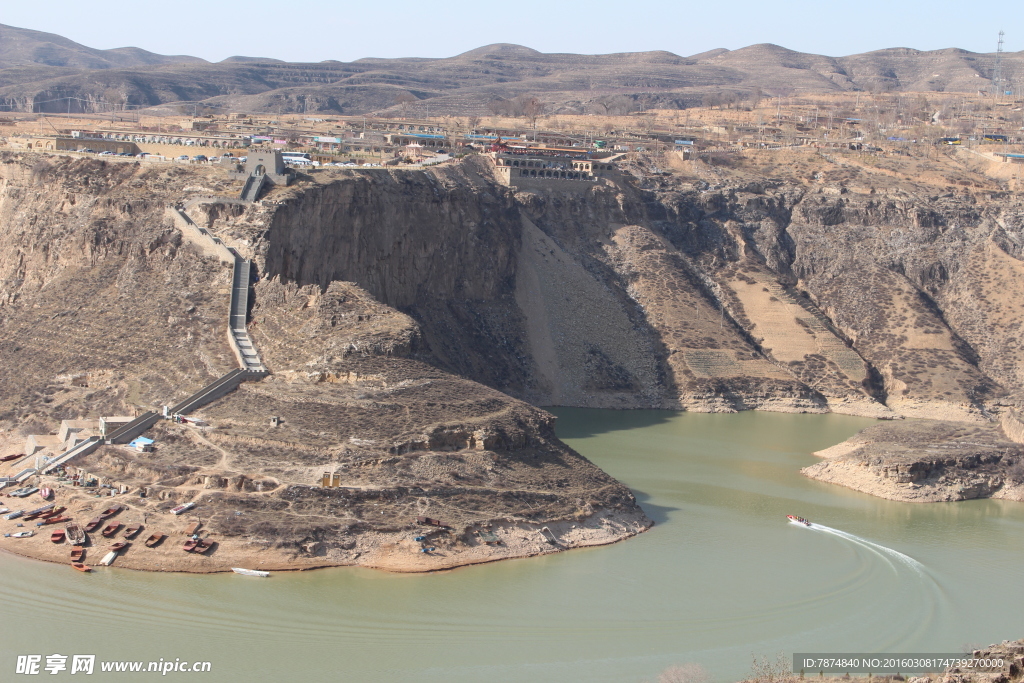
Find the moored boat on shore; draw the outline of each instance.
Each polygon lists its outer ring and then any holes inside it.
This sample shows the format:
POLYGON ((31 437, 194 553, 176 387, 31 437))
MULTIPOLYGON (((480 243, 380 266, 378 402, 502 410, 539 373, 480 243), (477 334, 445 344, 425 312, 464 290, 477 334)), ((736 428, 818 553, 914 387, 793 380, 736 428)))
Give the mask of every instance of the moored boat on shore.
POLYGON ((151 548, 156 546, 160 544, 166 537, 166 535, 161 533, 153 533, 145 542, 146 546, 151 548))
POLYGON ((179 515, 195 507, 196 504, 193 502, 189 502, 173 507, 170 512, 175 515, 179 515))
POLYGON ((270 573, 269 571, 255 570, 251 569, 239 568, 232 567, 232 571, 239 574, 247 576, 262 577, 269 577, 270 573))
POLYGON ((71 522, 66 525, 65 529, 68 542, 76 546, 84 545, 87 538, 86 533, 77 523, 71 522))
POLYGON ((44 513, 40 516, 44 519, 47 519, 61 515, 67 508, 65 506, 61 506, 44 513))
POLYGON ((123 535, 125 539, 130 539, 137 535, 143 528, 143 525, 139 524, 127 526, 123 535))
POLYGON ((82 563, 78 562, 74 562, 70 565, 76 570, 84 572, 90 572, 91 568, 82 563))

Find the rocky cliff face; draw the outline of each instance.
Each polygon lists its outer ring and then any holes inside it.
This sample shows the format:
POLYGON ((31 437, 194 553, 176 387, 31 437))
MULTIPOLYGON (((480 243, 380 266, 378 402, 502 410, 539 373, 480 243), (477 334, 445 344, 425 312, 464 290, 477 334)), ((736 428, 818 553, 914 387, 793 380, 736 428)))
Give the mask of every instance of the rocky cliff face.
POLYGON ((93 414, 113 414, 179 398, 234 366, 221 323, 227 313, 225 294, 230 286, 230 271, 197 257, 162 216, 170 196, 185 194, 189 185, 216 191, 226 185, 215 178, 205 179, 175 170, 143 170, 138 164, 5 155, 0 162, 0 386, 0 423, 9 428, 26 420, 59 420, 93 414))
POLYGON ((350 280, 417 321, 426 347, 449 369, 538 404, 731 410, 754 408, 976 420, 1021 383, 1015 340, 1022 309, 1010 292, 1020 279, 1021 207, 1011 202, 982 202, 970 195, 934 197, 924 188, 894 191, 776 182, 739 182, 708 191, 670 179, 642 191, 633 182, 609 181, 580 192, 515 192, 492 181, 486 159, 421 173, 360 173, 302 184, 281 198, 268 230, 256 246, 266 276, 301 286, 350 280))
MULTIPOLYGON (((212 572, 241 564, 288 568, 356 564, 408 571, 428 570, 614 542, 641 532, 651 524, 629 491, 555 437, 552 415, 443 368, 416 320, 381 300, 409 303, 429 291, 454 321, 477 296, 512 299, 498 249, 514 250, 508 235, 487 243, 452 232, 431 234, 425 221, 447 222, 427 205, 400 208, 375 183, 428 188, 436 181, 419 173, 324 187, 325 205, 345 206, 358 195, 381 214, 349 248, 327 253, 308 210, 317 188, 309 185, 299 214, 288 217, 289 204, 248 207, 211 203, 192 206, 195 219, 242 253, 273 247, 262 235, 286 236, 292 251, 270 252, 289 276, 261 277, 249 329, 273 375, 244 385, 195 414, 205 429, 163 420, 149 431, 157 446, 145 454, 108 444, 69 463, 77 475, 103 483, 103 489, 73 487, 51 475, 37 475, 39 485, 52 486, 65 513, 82 522, 96 513, 95 491, 124 490, 122 519, 146 523, 147 533, 180 534, 181 519, 164 513, 176 503, 193 502, 216 549, 207 555, 188 555, 175 543, 121 557, 123 566, 212 572), (480 281, 458 279, 443 257, 411 268, 404 252, 383 263, 378 244, 405 239, 413 251, 480 259, 480 281), (363 288, 330 267, 362 267, 360 279, 379 276, 363 288), (420 231, 405 228, 420 216, 420 231), (417 516, 436 521, 418 527, 417 516)), ((24 449, 24 434, 56 431, 60 420, 160 410, 236 366, 226 339, 231 271, 185 241, 163 211, 195 195, 232 195, 239 189, 218 169, 10 154, 0 162, 0 442, 3 456, 24 449)), ((66 562, 66 551, 40 536, 4 549, 66 562)), ((491 209, 482 202, 465 208, 465 222, 484 222, 491 209)), ((11 476, 34 463, 32 458, 0 464, 0 476, 11 476)), ((336 238, 346 216, 328 216, 326 233, 336 238)), ((472 348, 452 330, 452 348, 472 348)))
MULTIPOLYGON (((560 547, 608 542, 639 532, 648 524, 628 490, 556 440, 550 416, 525 403, 718 411, 754 409, 936 418, 981 424, 1015 404, 1021 381, 1016 339, 1024 311, 1021 296, 1022 209, 1016 199, 944 192, 908 181, 875 188, 854 175, 831 183, 792 178, 775 181, 723 174, 716 188, 681 175, 605 179, 582 190, 517 192, 494 181, 487 159, 475 158, 431 171, 319 171, 247 208, 210 202, 192 207, 194 218, 258 265, 250 332, 273 376, 238 390, 203 411, 215 428, 200 433, 162 424, 162 447, 144 463, 114 447, 103 447, 80 464, 110 481, 150 492, 139 510, 157 511, 186 499, 211 506, 204 518, 233 553, 262 549, 295 566, 354 563, 424 569, 548 551, 536 543, 539 526, 557 524, 560 547), (440 518, 457 529, 433 560, 405 542, 416 514, 440 518), (507 542, 501 552, 478 540, 489 526, 507 542), (337 475, 341 486, 319 490, 324 471, 337 475)), ((159 408, 235 366, 224 335, 230 273, 189 246, 162 216, 165 205, 195 196, 237 192, 220 171, 25 156, 6 156, 0 170, 0 357, 2 444, 14 451, 20 433, 68 418, 159 408)), ((894 423, 907 437, 879 436, 908 447, 870 451, 865 472, 904 488, 935 480, 937 500, 957 486, 971 495, 997 495, 1017 460, 994 427, 971 435, 978 450, 960 458, 926 458, 911 427, 894 423)), ((928 436, 935 449, 962 447, 953 428, 928 436)), ((828 480, 855 486, 848 473, 828 480)))

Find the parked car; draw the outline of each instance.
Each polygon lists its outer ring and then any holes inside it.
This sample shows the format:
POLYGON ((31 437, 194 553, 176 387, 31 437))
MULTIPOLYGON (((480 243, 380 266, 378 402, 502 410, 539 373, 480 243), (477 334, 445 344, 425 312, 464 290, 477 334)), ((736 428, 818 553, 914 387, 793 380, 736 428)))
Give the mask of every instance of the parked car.
POLYGON ((98 155, 107 156, 111 156, 115 155, 115 153, 111 151, 103 151, 98 153, 100 154, 98 155))
POLYGON ((182 161, 188 161, 189 159, 188 155, 179 155, 181 156, 176 157, 177 160, 182 161))
POLYGON ((208 159, 205 155, 199 154, 192 157, 192 160, 197 161, 207 161, 208 159))

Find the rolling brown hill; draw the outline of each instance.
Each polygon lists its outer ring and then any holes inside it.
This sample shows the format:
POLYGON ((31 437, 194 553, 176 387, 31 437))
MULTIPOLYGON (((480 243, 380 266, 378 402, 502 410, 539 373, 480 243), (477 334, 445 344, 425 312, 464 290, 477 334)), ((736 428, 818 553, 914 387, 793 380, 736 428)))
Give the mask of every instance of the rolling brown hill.
MULTIPOLYGON (((447 58, 362 59, 351 62, 290 63, 268 58, 234 57, 212 64, 196 58, 157 55, 137 48, 95 50, 51 34, 0 26, 0 108, 10 111, 67 111, 69 97, 72 111, 101 112, 123 107, 149 107, 178 102, 201 102, 226 110, 358 114, 392 109, 400 97, 414 96, 410 109, 419 114, 487 114, 491 102, 527 94, 543 99, 549 111, 567 113, 612 113, 611 109, 682 108, 698 104, 708 95, 729 93, 745 98, 757 93, 778 94, 849 91, 976 92, 990 89, 994 56, 952 48, 929 51, 895 48, 841 57, 801 53, 771 44, 759 44, 736 50, 719 49, 687 57, 664 51, 594 55, 543 53, 519 45, 493 44, 447 58)), ((1024 65, 1022 53, 1004 53, 1002 71, 1011 83, 1024 65)))
POLYGON ((91 48, 55 34, 9 26, 0 24, 0 68, 34 65, 83 69, 129 68, 148 65, 175 63, 206 63, 200 58, 182 55, 170 56, 157 54, 135 47, 125 47, 106 50, 91 48))

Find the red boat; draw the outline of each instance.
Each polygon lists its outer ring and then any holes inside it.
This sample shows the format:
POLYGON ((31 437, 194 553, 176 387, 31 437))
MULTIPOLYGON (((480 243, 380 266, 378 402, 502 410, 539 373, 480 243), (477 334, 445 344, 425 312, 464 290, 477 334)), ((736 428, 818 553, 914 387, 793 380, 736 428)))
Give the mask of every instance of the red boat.
POLYGON ((111 551, 118 552, 128 547, 131 543, 123 542, 119 542, 111 545, 111 551))
POLYGON ((24 454, 18 453, 0 458, 0 462, 7 462, 15 460, 19 458, 25 457, 24 454))
POLYGON ((103 521, 103 517, 95 517, 86 524, 84 528, 86 532, 90 533, 95 531, 101 525, 103 521))
POLYGON ((199 539, 193 551, 195 553, 201 554, 205 553, 215 546, 213 542, 212 542, 199 539))
POLYGON ((801 524, 807 527, 811 526, 810 522, 804 518, 797 516, 787 515, 787 519, 792 523, 801 524))
POLYGON ((71 560, 74 562, 79 562, 83 559, 85 554, 85 549, 81 546, 74 546, 71 552, 71 560))
POLYGON ((59 516, 50 517, 43 520, 42 524, 45 525, 66 522, 71 521, 71 518, 58 515, 59 516))
POLYGON ((76 570, 84 572, 90 572, 91 568, 82 563, 78 562, 74 562, 70 565, 76 570))
POLYGON ((150 548, 154 547, 158 545, 166 538, 165 534, 158 533, 154 533, 145 541, 145 545, 150 548))
POLYGON ((58 516, 62 513, 68 508, 63 506, 54 509, 43 514, 41 518, 48 519, 52 517, 58 516))
POLYGON ((51 542, 56 543, 62 543, 65 539, 66 534, 64 529, 57 529, 52 532, 51 537, 51 542))
POLYGON ((131 539, 136 535, 143 529, 143 525, 139 524, 135 524, 127 527, 124 533, 124 539, 131 539))
POLYGON ((122 525, 119 523, 112 523, 103 528, 101 534, 105 537, 111 537, 116 534, 122 525))
POLYGON ((115 505, 104 510, 99 516, 104 519, 114 515, 121 511, 122 507, 119 505, 115 505))
POLYGON ((195 551, 198 546, 200 542, 198 539, 190 539, 184 543, 183 550, 186 552, 191 552, 195 551))

